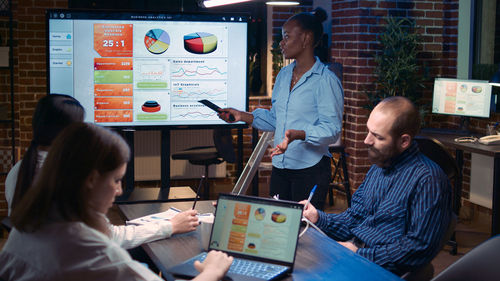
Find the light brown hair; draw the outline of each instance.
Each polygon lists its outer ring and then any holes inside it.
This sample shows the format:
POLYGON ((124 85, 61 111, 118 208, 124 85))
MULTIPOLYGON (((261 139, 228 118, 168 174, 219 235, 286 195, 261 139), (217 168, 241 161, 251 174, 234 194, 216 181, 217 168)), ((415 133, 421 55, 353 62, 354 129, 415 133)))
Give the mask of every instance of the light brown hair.
POLYGON ((15 228, 21 231, 35 231, 46 223, 55 219, 54 214, 56 218, 65 221, 80 221, 102 232, 107 234, 107 224, 103 217, 91 208, 89 204, 89 192, 85 182, 93 171, 103 174, 115 170, 129 160, 130 151, 126 142, 117 134, 107 129, 89 123, 76 123, 64 129, 54 141, 50 149, 45 162, 33 185, 12 214, 12 222, 15 228))

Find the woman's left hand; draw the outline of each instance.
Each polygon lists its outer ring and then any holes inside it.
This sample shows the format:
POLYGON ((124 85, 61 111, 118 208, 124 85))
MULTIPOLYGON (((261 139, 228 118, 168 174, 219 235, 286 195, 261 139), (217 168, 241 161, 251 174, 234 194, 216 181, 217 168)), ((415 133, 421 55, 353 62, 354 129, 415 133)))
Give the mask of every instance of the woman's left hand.
POLYGON ((298 130, 290 129, 285 132, 285 136, 282 142, 276 146, 276 147, 271 150, 271 157, 282 154, 287 150, 289 144, 293 141, 298 139, 303 140, 305 139, 305 131, 301 130, 298 130))

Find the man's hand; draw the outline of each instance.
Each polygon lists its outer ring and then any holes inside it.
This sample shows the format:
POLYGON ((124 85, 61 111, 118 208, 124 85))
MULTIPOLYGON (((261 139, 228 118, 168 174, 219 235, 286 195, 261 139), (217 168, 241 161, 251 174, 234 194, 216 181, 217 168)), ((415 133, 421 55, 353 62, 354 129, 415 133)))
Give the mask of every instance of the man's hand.
POLYGON ((303 140, 305 140, 305 131, 301 130, 298 130, 290 129, 285 132, 285 136, 281 143, 277 145, 274 149, 271 150, 271 157, 282 154, 287 150, 289 144, 293 141, 298 139, 303 140))
POLYGON ((172 234, 190 232, 190 231, 194 231, 199 224, 198 218, 196 216, 198 212, 195 210, 189 210, 177 214, 170 220, 172 224, 172 234))
MULTIPOLYGON (((313 205, 309 203, 305 209, 303 211, 303 216, 309 220, 311 222, 315 224, 318 220, 319 219, 319 215, 317 210, 313 205)), ((305 205, 307 201, 308 200, 303 200, 298 203, 305 205)))
POLYGON ((355 243, 349 242, 338 242, 339 244, 356 253, 358 249, 358 247, 353 244, 355 243))

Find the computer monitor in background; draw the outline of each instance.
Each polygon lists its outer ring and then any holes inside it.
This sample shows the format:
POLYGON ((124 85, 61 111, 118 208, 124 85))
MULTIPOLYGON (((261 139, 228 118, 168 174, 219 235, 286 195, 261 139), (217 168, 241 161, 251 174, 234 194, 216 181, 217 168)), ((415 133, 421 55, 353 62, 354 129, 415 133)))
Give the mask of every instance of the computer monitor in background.
POLYGON ((241 110, 248 110, 247 83, 247 44, 248 16, 243 14, 195 14, 158 12, 47 10, 47 56, 48 92, 73 95, 86 109, 86 121, 106 126, 121 127, 150 126, 215 126, 228 124, 218 118, 216 112, 196 101, 206 99, 222 107, 231 107, 241 110))
POLYGON ((451 79, 444 78, 437 78, 435 79, 432 103, 432 113, 455 115, 466 117, 476 117, 489 118, 491 109, 490 110, 492 87, 487 81, 479 80, 451 79))

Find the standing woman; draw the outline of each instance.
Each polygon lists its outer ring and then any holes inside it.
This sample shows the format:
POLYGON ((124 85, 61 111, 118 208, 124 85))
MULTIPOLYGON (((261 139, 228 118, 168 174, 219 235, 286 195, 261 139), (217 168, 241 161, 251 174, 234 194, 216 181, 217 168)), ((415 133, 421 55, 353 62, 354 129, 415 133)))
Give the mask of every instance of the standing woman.
MULTIPOLYGON (((109 223, 105 215, 113 203, 115 196, 122 194, 122 179, 125 173, 130 152, 127 144, 120 136, 104 128, 84 123, 76 123, 66 128, 56 139, 50 149, 45 162, 33 185, 13 211, 11 218, 14 226, 5 245, 0 253, 0 279, 7 280, 161 280, 158 276, 141 264, 132 260, 128 253, 111 239, 109 223)), ((203 264, 195 262, 195 267, 202 271, 198 280, 218 280, 222 278, 232 262, 232 258, 220 252, 210 252, 203 264)))
POLYGON ((258 129, 266 131, 274 131, 274 148, 271 153, 273 166, 270 187, 270 196, 279 195, 280 199, 299 201, 307 197, 314 185, 319 185, 311 201, 315 207, 323 209, 331 175, 330 156, 328 145, 334 143, 340 135, 343 109, 343 90, 339 80, 314 54, 314 49, 319 43, 323 33, 322 23, 326 17, 326 12, 318 7, 313 13, 301 13, 293 16, 286 21, 282 28, 283 39, 280 43, 281 51, 286 59, 295 59, 293 63, 283 68, 277 75, 272 95, 272 106, 270 110, 256 109, 251 113, 239 111, 231 108, 223 109, 219 117, 227 122, 233 122, 229 120, 230 115, 234 116, 234 121, 243 121, 258 129))

